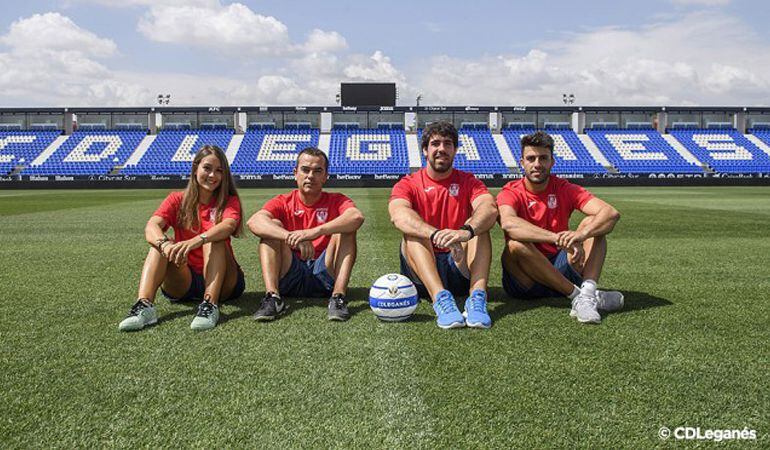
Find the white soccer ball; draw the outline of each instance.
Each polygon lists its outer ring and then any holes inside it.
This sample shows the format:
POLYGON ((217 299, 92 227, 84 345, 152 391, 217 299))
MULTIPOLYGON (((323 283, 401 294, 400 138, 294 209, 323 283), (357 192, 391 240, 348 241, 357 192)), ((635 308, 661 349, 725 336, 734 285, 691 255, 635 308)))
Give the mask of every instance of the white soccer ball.
POLYGON ((381 320, 386 321, 402 321, 408 319, 416 309, 419 302, 419 297, 416 288, 409 278, 399 274, 387 274, 377 279, 371 287, 369 295, 369 300, 370 306, 375 315, 381 320))

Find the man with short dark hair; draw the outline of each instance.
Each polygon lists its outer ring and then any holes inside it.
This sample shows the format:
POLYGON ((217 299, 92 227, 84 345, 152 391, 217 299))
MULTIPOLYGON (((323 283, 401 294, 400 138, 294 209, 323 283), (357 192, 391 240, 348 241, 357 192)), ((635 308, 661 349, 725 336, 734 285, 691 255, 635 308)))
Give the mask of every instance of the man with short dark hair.
POLYGON ((428 165, 415 173, 404 177, 393 188, 389 204, 390 221, 404 234, 401 246, 401 272, 414 282, 421 296, 431 298, 437 317, 437 325, 443 329, 466 326, 487 328, 492 325, 487 310, 487 288, 491 257, 491 243, 489 231, 498 216, 494 198, 475 175, 452 168, 458 145, 458 132, 450 122, 437 122, 426 127, 422 136, 422 150, 428 165), (455 300, 456 296, 469 295, 465 303, 464 315, 460 313, 455 300))
POLYGON ((357 253, 356 233, 365 219, 351 199, 342 194, 323 191, 323 187, 328 178, 328 158, 323 151, 311 147, 299 152, 294 174, 298 188, 287 194, 279 195, 268 201, 248 222, 249 229, 260 238, 259 253, 266 293, 254 318, 261 321, 272 320, 283 313, 287 307, 281 296, 296 297, 329 297, 328 310, 328 319, 343 321, 350 317, 345 296, 357 253))
POLYGON ((551 174, 555 161, 553 156, 554 140, 543 130, 521 138, 522 153, 520 163, 524 171, 524 178, 507 183, 496 197, 506 242, 502 255, 503 275, 503 287, 512 297, 531 298, 566 296, 572 300, 571 316, 583 323, 601 323, 599 310, 610 311, 622 308, 624 299, 620 292, 597 290, 597 283, 604 263, 607 250, 606 235, 612 231, 620 216, 617 210, 581 187, 551 174), (569 230, 569 218, 575 208, 587 215, 575 230, 569 230))

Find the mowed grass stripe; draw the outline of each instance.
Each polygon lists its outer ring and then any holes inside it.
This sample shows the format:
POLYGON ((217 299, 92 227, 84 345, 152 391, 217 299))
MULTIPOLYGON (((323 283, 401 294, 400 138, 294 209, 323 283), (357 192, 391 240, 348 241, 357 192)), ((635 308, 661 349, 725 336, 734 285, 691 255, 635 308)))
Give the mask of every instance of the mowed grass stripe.
MULTIPOLYGON (((224 319, 213 333, 195 334, 188 329, 195 305, 173 305, 160 300, 161 326, 138 333, 120 335, 115 328, 132 300, 147 247, 142 238, 143 223, 168 191, 134 191, 135 201, 89 206, 82 191, 72 194, 72 209, 0 217, 0 226, 14 238, 0 249, 3 293, 14 300, 12 313, 0 315, 0 335, 9 350, 0 355, 4 389, 0 395, 0 434, 6 447, 170 446, 393 447, 536 447, 571 446, 633 447, 658 445, 658 427, 688 425, 716 428, 759 429, 760 445, 768 441, 762 429, 768 421, 768 305, 770 290, 766 274, 764 223, 750 208, 735 215, 669 204, 686 196, 712 198, 715 210, 741 196, 762 199, 770 193, 766 188, 726 190, 609 188, 592 190, 618 207, 624 216, 612 237, 604 284, 626 291, 627 310, 606 316, 600 327, 580 326, 568 317, 569 305, 563 298, 529 302, 507 300, 500 287, 501 232, 494 229, 490 305, 495 324, 491 330, 438 330, 429 303, 422 302, 413 321, 397 324, 379 323, 368 310, 366 294, 373 279, 398 268, 398 236, 387 218, 387 189, 345 189, 368 217, 359 235, 359 260, 352 279, 353 318, 346 324, 326 323, 325 301, 293 300, 291 314, 272 324, 255 324, 250 318, 263 292, 254 237, 234 240, 235 251, 247 274, 247 294, 241 300, 222 307, 224 319)), ((243 190, 244 208, 248 216, 279 190, 243 190)), ((25 202, 3 197, 10 210, 30 212, 25 202)))

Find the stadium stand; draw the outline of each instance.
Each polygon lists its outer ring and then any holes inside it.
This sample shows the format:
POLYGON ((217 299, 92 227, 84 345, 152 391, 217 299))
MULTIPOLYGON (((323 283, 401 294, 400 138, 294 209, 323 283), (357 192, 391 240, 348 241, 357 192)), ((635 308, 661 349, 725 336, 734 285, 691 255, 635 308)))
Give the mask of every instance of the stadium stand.
POLYGON ((669 132, 689 151, 698 159, 706 164, 716 172, 728 174, 747 173, 770 173, 770 156, 761 150, 744 135, 733 129, 673 129, 669 132))
POLYGON ((766 154, 770 153, 770 124, 767 126, 762 125, 762 126, 750 129, 749 132, 752 134, 745 136, 763 150, 766 154))
POLYGON ((298 153, 304 148, 309 146, 318 147, 320 130, 309 128, 276 129, 269 126, 251 126, 247 131, 243 140, 231 164, 231 169, 234 174, 266 174, 283 175, 292 174, 298 153))
POLYGON ((5 176, 17 170, 25 168, 53 142, 61 133, 61 131, 2 131, 0 134, 0 175, 5 176))
POLYGON ((704 173, 700 167, 686 160, 655 130, 619 130, 600 129, 586 131, 589 136, 612 165, 621 173, 704 173))
POLYGON ((54 152, 38 165, 29 165, 21 173, 27 175, 107 175, 125 162, 147 133, 146 131, 76 131, 54 152))
MULTIPOLYGON (((503 161, 499 151, 495 144, 491 133, 489 129, 476 127, 462 127, 458 130, 459 136, 459 147, 454 162, 454 167, 461 170, 471 172, 477 174, 500 174, 509 173, 510 171, 503 161)), ((422 129, 418 129, 418 142, 421 142, 422 136, 422 129)), ((423 165, 425 164, 424 156, 421 151, 421 157, 423 165)))
MULTIPOLYGON (((554 138, 554 155, 556 162, 552 172, 556 174, 575 174, 598 173, 607 173, 606 169, 593 158, 573 130, 560 128, 544 130, 554 138)), ((522 136, 536 132, 534 128, 527 129, 518 127, 511 127, 503 130, 503 134, 510 148, 517 163, 521 156, 521 148, 520 141, 522 136)))
POLYGON ((403 129, 394 129, 390 127, 377 129, 352 129, 348 127, 335 127, 332 131, 329 153, 330 165, 330 174, 359 174, 363 175, 384 174, 405 174, 409 172, 409 164, 406 135, 403 129))
MULTIPOLYGON (((206 144, 218 146, 226 150, 234 132, 232 129, 221 129, 193 130, 177 129, 169 130, 163 129, 147 151, 136 164, 127 164, 119 173, 127 175, 189 175, 192 159, 199 148, 206 144)), ((132 148, 136 149, 137 145, 132 148)))

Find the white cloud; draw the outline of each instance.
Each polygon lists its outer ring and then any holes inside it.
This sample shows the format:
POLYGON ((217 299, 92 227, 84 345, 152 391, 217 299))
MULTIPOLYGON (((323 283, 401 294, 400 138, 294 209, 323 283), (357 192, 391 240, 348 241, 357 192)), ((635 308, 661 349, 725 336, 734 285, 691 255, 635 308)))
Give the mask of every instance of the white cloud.
POLYGON ((0 54, 0 65, 3 69, 0 75, 0 90, 3 94, 3 102, 7 104, 17 103, 23 106, 36 105, 66 105, 75 106, 96 104, 123 105, 137 104, 144 95, 143 88, 134 83, 120 83, 114 80, 111 71, 98 60, 117 55, 117 47, 113 41, 99 36, 78 26, 69 18, 57 13, 45 13, 20 19, 12 23, 7 33, 0 37, 0 43, 8 47, 10 51, 0 54))
POLYGON ((355 57, 353 63, 346 67, 343 72, 348 79, 364 81, 397 81, 401 79, 405 81, 397 69, 393 66, 389 57, 378 50, 368 57, 359 56, 355 57))
POLYGON ((303 54, 316 53, 332 53, 347 49, 348 45, 346 39, 336 31, 312 30, 304 43, 291 42, 286 25, 275 17, 259 14, 242 3, 223 4, 220 0, 70 0, 77 3, 88 3, 117 8, 134 7, 145 7, 146 11, 137 23, 137 30, 148 39, 156 42, 177 44, 207 49, 217 53, 232 55, 246 54, 250 55, 291 57, 303 54))
POLYGON ((309 35, 307 41, 303 46, 303 50, 308 53, 335 52, 345 50, 348 46, 345 38, 335 31, 328 32, 318 29, 314 29, 309 35))
MULTIPOLYGON (((407 72, 379 49, 367 55, 348 52, 348 41, 337 32, 313 29, 302 43, 292 43, 287 27, 275 18, 263 16, 238 3, 222 6, 219 0, 197 2, 192 6, 173 6, 176 2, 159 0, 148 7, 140 25, 154 40, 187 44, 221 51, 234 51, 273 56, 273 66, 254 66, 239 58, 232 58, 232 70, 222 76, 208 76, 191 73, 128 72, 110 68, 109 62, 119 53, 115 42, 78 26, 70 19, 54 12, 16 20, 0 38, 7 51, 0 50, 0 100, 7 105, 89 105, 102 106, 151 105, 157 92, 172 92, 175 105, 331 105, 342 81, 396 81, 402 103, 409 103, 420 92, 424 104, 561 105, 561 93, 574 92, 580 105, 770 105, 770 45, 741 20, 723 13, 707 12, 694 13, 640 27, 608 27, 564 35, 558 39, 541 42, 522 54, 487 55, 474 58, 456 58, 444 55, 433 56, 407 72), (157 15, 162 8, 174 9, 168 17, 157 15)), ((146 0, 125 0, 130 5, 149 5, 146 0)))
POLYGON ((701 12, 636 29, 613 27, 572 34, 560 40, 543 42, 524 56, 505 55, 472 59, 453 59, 445 56, 433 58, 427 73, 418 73, 412 83, 421 86, 426 102, 433 104, 559 104, 563 92, 574 92, 580 104, 607 105, 651 104, 764 105, 770 103, 770 47, 738 19, 723 14, 701 12))
POLYGON ((197 46, 227 53, 279 54, 290 46, 287 26, 275 18, 257 14, 243 4, 235 3, 226 6, 216 5, 212 7, 200 6, 152 6, 139 22, 138 30, 148 38, 157 42, 174 43, 197 46))
POLYGON ((82 54, 103 57, 115 54, 117 47, 112 40, 99 37, 93 33, 77 26, 71 19, 58 13, 51 12, 43 14, 37 14, 25 19, 19 19, 11 24, 9 32, 0 38, 0 43, 9 46, 16 52, 57 51, 77 52, 82 54))

